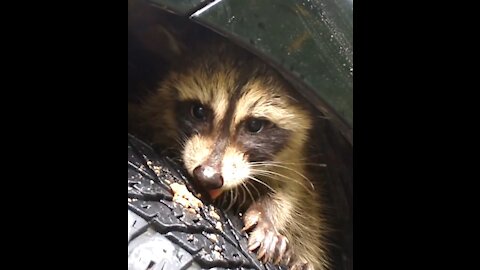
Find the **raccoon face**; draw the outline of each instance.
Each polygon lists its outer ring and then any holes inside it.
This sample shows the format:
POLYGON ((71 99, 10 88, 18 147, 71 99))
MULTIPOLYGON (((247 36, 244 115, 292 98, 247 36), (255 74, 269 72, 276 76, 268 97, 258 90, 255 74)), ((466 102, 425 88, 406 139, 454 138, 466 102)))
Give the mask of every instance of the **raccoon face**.
POLYGON ((289 95, 287 90, 289 86, 282 80, 280 76, 263 65, 254 61, 246 62, 228 56, 220 50, 217 54, 204 59, 197 59, 187 68, 173 72, 164 80, 159 91, 159 98, 152 103, 165 109, 153 118, 160 119, 163 124, 164 136, 168 136, 180 143, 183 162, 187 170, 201 186, 208 190, 214 198, 226 190, 231 189, 255 177, 257 173, 256 168, 267 162, 279 162, 293 159, 302 153, 311 124, 311 117, 296 100, 289 95))

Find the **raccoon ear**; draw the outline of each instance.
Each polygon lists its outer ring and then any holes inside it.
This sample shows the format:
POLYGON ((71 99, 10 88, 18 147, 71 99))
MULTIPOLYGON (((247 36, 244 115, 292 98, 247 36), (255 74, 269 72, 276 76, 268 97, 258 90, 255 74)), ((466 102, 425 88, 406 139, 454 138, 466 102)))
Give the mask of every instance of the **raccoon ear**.
POLYGON ((186 44, 182 41, 184 29, 178 26, 176 21, 179 20, 172 15, 161 11, 159 9, 149 5, 146 1, 132 0, 128 0, 128 31, 130 35, 141 43, 145 50, 165 61, 171 63, 182 54, 186 51, 186 44))

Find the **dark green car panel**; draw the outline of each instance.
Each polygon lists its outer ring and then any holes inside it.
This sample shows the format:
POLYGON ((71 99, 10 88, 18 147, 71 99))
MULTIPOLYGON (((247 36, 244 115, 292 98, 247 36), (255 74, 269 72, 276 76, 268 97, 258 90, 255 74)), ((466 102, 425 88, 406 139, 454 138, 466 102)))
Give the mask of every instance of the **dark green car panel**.
POLYGON ((161 9, 167 10, 182 16, 187 16, 196 11, 207 4, 212 1, 198 0, 150 0, 150 2, 157 6, 163 8, 161 9))

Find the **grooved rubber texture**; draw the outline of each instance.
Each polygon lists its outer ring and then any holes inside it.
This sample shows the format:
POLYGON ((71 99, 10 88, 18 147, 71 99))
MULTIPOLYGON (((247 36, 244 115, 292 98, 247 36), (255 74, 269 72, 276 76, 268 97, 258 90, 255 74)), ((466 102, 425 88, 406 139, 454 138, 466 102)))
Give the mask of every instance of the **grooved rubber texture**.
POLYGON ((190 270, 199 269, 238 269, 275 270, 287 268, 268 265, 264 265, 256 259, 256 255, 248 251, 246 234, 240 232, 242 223, 238 216, 224 212, 204 200, 204 205, 199 212, 193 213, 172 201, 172 195, 169 185, 174 182, 186 185, 192 193, 196 194, 194 189, 188 182, 180 166, 176 164, 166 157, 159 157, 149 146, 128 134, 128 239, 129 243, 128 254, 128 270, 167 270, 186 269, 190 270), (220 218, 212 216, 212 212, 216 213, 220 218))

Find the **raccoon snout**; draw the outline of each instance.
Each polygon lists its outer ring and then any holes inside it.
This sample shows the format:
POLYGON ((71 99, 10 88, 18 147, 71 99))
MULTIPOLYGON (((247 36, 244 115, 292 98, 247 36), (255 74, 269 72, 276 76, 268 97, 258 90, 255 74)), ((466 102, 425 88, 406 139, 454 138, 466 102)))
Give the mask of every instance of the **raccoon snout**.
POLYGON ((221 174, 216 170, 213 167, 205 165, 200 165, 193 170, 193 174, 195 178, 196 178, 200 185, 208 190, 221 188, 223 185, 223 178, 221 174))

